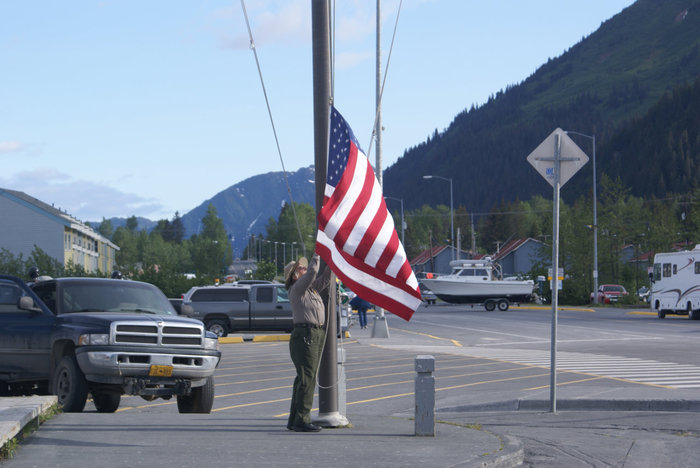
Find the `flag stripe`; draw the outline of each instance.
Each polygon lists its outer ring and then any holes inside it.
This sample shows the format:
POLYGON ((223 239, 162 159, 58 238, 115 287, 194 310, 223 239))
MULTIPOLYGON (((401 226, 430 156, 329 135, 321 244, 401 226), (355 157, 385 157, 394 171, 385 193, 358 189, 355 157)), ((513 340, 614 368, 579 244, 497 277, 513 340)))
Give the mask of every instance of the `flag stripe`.
POLYGON ((386 211, 378 210, 368 226, 366 226, 366 231, 360 244, 359 252, 357 253, 357 257, 363 260, 368 264, 372 266, 375 266, 380 254, 375 250, 382 247, 377 244, 379 235, 387 217, 386 211))
POLYGON ((346 196, 344 203, 350 205, 349 210, 337 234, 334 239, 337 245, 342 246, 343 250, 349 253, 353 254, 358 243, 348 242, 354 230, 355 232, 354 238, 363 238, 359 228, 362 224, 360 220, 364 213, 372 194, 373 179, 373 173, 369 170, 365 170, 361 188, 359 182, 362 175, 357 172, 354 187, 359 188, 359 193, 353 198, 351 192, 346 196))

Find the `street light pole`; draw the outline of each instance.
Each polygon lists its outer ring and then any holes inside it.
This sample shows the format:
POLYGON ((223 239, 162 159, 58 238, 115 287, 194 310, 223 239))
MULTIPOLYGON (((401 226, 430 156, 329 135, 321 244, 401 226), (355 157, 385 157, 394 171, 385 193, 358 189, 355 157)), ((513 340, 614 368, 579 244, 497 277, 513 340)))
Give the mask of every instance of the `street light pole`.
POLYGON ((450 178, 446 178, 441 176, 433 175, 424 175, 423 178, 428 179, 435 178, 444 180, 449 181, 450 185, 450 213, 451 235, 452 255, 452 259, 455 260, 455 254, 454 231, 454 224, 453 201, 453 180, 450 178))
POLYGON ((386 199, 390 199, 395 200, 400 202, 400 206, 401 228, 401 242, 405 250, 405 243, 404 228, 405 224, 404 217, 403 200, 402 199, 386 196, 383 197, 386 199))
POLYGON ((571 131, 566 131, 567 134, 575 134, 590 139, 593 147, 592 156, 593 184, 593 227, 592 225, 594 240, 594 265, 593 269, 594 289, 594 303, 597 305, 599 301, 598 298, 598 265, 597 220, 597 201, 596 176, 597 178, 596 169, 596 139, 595 135, 590 136, 579 132, 571 131))
POLYGON ((278 241, 274 241, 275 251, 274 249, 275 254, 274 258, 275 266, 275 275, 278 271, 278 266, 277 249, 278 241))

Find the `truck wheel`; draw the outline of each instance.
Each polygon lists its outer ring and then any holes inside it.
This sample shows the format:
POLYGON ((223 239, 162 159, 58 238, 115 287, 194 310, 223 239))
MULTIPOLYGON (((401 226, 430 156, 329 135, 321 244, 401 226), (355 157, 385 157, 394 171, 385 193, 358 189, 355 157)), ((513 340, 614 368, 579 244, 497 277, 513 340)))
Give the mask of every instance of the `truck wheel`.
POLYGON ((688 317, 691 320, 698 320, 699 317, 700 319, 700 315, 697 311, 693 310, 692 306, 689 302, 687 305, 687 309, 688 317))
POLYGON ((207 378, 205 385, 198 387, 192 388, 190 395, 183 395, 177 396, 177 401, 178 411, 181 413, 210 413, 213 405, 214 395, 214 381, 212 376, 207 378))
POLYGON ((657 315, 659 319, 664 319, 666 314, 664 310, 658 309, 657 311, 657 315))
POLYGON ((211 320, 206 323, 207 330, 212 332, 219 337, 226 337, 228 333, 228 328, 226 322, 222 320, 211 320))
POLYGON ((487 300, 486 302, 485 300, 484 306, 487 311, 491 311, 495 310, 496 306, 496 301, 492 300, 487 300))
POLYGON ((497 304, 499 311, 507 311, 509 308, 509 301, 506 299, 500 299, 497 304))
POLYGON ((98 412, 103 413, 114 413, 118 408, 120 404, 120 399, 121 395, 114 393, 98 393, 93 395, 93 402, 98 412))
POLYGON ((56 368, 54 374, 52 392, 57 396, 58 402, 63 407, 63 411, 68 412, 81 412, 84 408, 87 399, 88 389, 87 382, 84 375, 80 369, 74 356, 68 355, 62 358, 56 368))

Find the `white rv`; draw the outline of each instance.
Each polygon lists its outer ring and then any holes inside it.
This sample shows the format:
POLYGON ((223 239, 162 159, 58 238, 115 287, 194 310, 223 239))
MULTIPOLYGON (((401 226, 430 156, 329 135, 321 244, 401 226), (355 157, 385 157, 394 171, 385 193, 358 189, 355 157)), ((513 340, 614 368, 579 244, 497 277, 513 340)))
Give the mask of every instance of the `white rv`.
POLYGON ((650 275, 651 285, 651 297, 650 302, 652 309, 657 311, 658 316, 661 320, 668 314, 688 315, 689 319, 696 320, 700 319, 700 243, 693 250, 687 251, 664 253, 658 253, 654 257, 653 271, 650 275))

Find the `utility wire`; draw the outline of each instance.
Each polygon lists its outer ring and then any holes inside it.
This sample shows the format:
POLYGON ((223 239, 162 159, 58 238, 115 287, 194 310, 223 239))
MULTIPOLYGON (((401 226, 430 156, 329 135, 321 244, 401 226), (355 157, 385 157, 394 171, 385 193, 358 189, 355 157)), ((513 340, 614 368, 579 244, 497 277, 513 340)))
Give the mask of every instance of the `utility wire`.
POLYGON ((282 167, 283 173, 289 196, 291 206, 304 256, 306 256, 306 246, 301 231, 294 204, 292 193, 280 147, 279 141, 274 122, 268 97, 266 90, 257 52, 253 38, 245 5, 245 1, 241 0, 241 3, 250 40, 250 47, 254 54, 256 64, 268 112, 280 161, 282 167))

